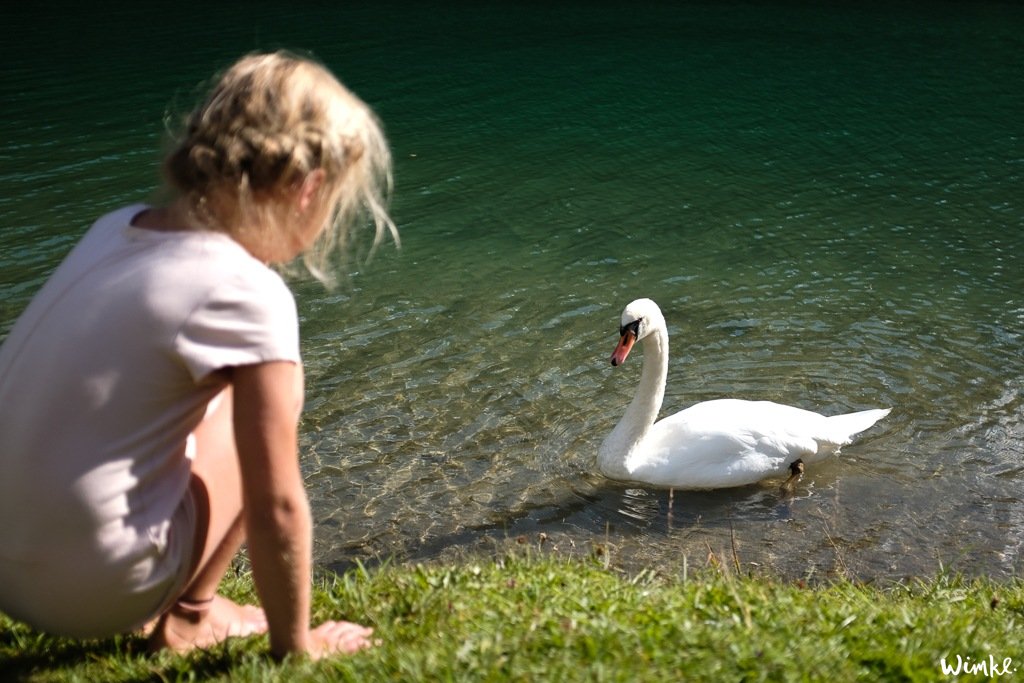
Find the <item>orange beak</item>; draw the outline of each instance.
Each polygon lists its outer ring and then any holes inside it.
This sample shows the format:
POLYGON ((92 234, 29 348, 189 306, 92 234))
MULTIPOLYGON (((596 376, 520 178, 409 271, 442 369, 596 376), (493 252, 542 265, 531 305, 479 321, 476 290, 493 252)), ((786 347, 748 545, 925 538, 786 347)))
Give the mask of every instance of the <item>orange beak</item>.
POLYGON ((623 363, 626 359, 637 339, 636 335, 631 329, 627 329, 622 335, 618 344, 613 352, 611 359, 612 366, 617 366, 623 363))

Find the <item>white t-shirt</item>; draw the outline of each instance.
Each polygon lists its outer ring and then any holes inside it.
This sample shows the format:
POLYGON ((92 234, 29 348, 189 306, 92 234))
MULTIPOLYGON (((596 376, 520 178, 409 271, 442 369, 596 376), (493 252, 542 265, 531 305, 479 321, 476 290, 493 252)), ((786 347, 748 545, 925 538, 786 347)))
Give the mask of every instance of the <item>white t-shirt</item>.
POLYGON ((60 612, 68 600, 81 618, 115 596, 118 585, 139 592, 166 580, 178 567, 164 566, 169 523, 186 491, 190 469, 184 444, 221 386, 210 373, 225 367, 279 360, 300 363, 297 313, 292 295, 281 278, 223 233, 189 231, 163 232, 132 227, 131 220, 147 207, 139 205, 117 210, 96 222, 28 306, 0 347, 0 610, 48 630, 68 632, 60 612))

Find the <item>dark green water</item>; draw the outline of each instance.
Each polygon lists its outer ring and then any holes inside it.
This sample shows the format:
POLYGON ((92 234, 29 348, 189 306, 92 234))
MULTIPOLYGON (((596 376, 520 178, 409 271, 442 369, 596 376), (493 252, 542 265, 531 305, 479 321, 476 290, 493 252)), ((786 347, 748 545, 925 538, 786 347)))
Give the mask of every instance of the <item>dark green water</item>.
POLYGON ((1008 575, 1021 570, 1024 523, 1024 10, 1012 2, 805 3, 799 2, 679 2, 374 4, 160 3, 4 11, 5 62, 0 68, 0 337, 90 221, 106 209, 152 196, 164 113, 188 109, 198 82, 245 51, 283 47, 312 51, 376 109, 384 121, 397 159, 393 209, 404 243, 355 266, 345 286, 332 293, 297 280, 309 384, 301 447, 315 512, 318 562, 334 568, 382 557, 431 558, 523 539, 583 554, 599 543, 619 564, 675 569, 703 563, 711 552, 797 576, 841 571, 868 579, 934 572, 941 564, 964 572, 1008 575), (775 400, 829 413, 891 405, 893 414, 834 460, 809 469, 794 499, 780 499, 776 483, 734 490, 674 495, 611 483, 594 472, 596 449, 633 395, 641 356, 615 371, 607 364, 624 304, 642 295, 660 302, 673 335, 665 412, 722 395, 775 400))

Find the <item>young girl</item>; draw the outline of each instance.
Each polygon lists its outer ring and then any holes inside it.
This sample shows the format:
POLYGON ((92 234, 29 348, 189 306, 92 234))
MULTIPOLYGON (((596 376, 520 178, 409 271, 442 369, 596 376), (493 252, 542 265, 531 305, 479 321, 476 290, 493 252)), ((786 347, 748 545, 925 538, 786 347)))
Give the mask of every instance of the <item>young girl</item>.
POLYGON ((356 651, 371 644, 371 629, 335 620, 310 628, 311 518, 298 461, 297 426, 304 393, 297 316, 292 294, 268 264, 285 264, 299 255, 321 276, 327 252, 342 243, 349 225, 366 208, 376 225, 378 243, 386 232, 398 237, 381 201, 390 184, 390 155, 374 114, 323 67, 307 59, 276 53, 247 56, 227 70, 188 121, 183 137, 164 162, 164 173, 175 197, 167 206, 129 206, 98 219, 19 318, 0 350, 0 610, 41 630, 76 637, 102 637, 150 625, 152 647, 186 650, 268 630, 273 654, 305 653, 313 657, 356 651), (247 546, 262 608, 238 605, 214 592, 244 540, 247 546))

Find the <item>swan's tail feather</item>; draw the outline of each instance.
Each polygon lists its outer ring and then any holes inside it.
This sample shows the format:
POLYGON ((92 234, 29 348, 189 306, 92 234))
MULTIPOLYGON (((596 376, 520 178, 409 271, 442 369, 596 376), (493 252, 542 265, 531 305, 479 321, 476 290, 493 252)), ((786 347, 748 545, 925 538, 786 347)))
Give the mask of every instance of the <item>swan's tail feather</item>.
POLYGON ((855 435, 866 430, 890 413, 891 409, 871 409, 857 412, 828 417, 827 422, 830 434, 830 440, 841 446, 849 444, 855 435))

